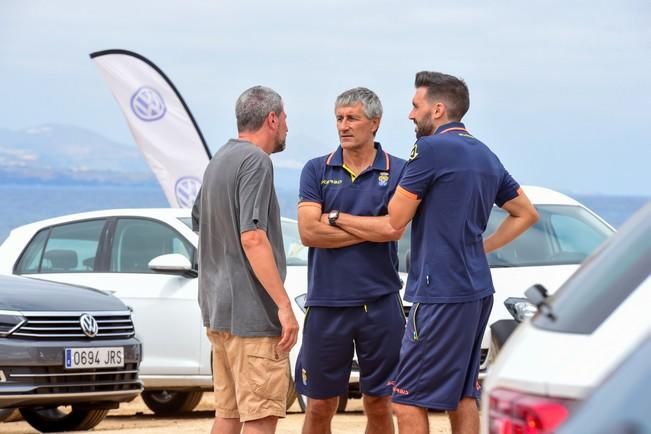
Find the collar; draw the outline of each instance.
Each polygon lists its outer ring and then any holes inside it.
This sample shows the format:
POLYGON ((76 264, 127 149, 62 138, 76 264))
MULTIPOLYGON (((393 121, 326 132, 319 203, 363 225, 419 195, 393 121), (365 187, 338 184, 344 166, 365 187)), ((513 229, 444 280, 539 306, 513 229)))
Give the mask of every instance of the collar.
POLYGON ((434 135, 443 134, 447 133, 449 131, 463 131, 467 133, 465 126, 462 122, 449 122, 449 123, 439 126, 434 133, 434 135))
MULTIPOLYGON (((389 171, 390 167, 390 161, 389 154, 383 151, 381 146, 379 142, 374 142, 375 149, 377 150, 376 155, 374 161, 368 170, 372 170, 389 171)), ((327 157, 326 161, 326 165, 333 166, 343 166, 343 150, 340 145, 336 150, 327 157)))

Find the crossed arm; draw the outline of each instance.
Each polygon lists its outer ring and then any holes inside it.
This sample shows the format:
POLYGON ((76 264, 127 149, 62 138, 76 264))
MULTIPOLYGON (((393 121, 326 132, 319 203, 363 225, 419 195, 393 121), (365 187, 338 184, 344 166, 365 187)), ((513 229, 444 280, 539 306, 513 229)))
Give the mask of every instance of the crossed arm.
POLYGON ((405 230, 395 230, 389 223, 388 216, 373 217, 369 216, 356 216, 340 212, 336 227, 328 224, 327 216, 323 214, 321 204, 314 202, 304 202, 299 204, 298 215, 299 231, 302 243, 307 246, 321 248, 337 248, 350 246, 367 241, 374 242, 383 242, 399 240, 405 230))

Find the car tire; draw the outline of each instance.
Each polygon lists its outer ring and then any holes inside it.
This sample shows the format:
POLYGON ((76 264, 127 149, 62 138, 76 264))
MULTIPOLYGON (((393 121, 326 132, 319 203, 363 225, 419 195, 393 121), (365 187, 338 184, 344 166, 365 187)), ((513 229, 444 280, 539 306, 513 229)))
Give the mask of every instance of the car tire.
POLYGON ((108 409, 78 408, 73 405, 71 411, 67 413, 62 411, 58 407, 46 409, 22 408, 20 410, 22 417, 35 429, 42 432, 52 432, 85 430, 89 430, 96 426, 105 418, 109 411, 108 409))
POLYGON ((18 409, 8 408, 10 409, 0 409, 0 422, 12 422, 17 421, 21 419, 20 413, 19 413, 18 409))
MULTIPOLYGON (((337 407, 337 413, 345 413, 348 399, 348 394, 339 395, 339 399, 337 407)), ((302 412, 306 411, 308 397, 301 394, 297 394, 297 400, 302 412)))
POLYGON ((201 400, 203 395, 203 391, 181 391, 163 390, 147 391, 142 392, 141 396, 147 407, 157 415, 162 416, 169 416, 192 411, 198 405, 201 400))

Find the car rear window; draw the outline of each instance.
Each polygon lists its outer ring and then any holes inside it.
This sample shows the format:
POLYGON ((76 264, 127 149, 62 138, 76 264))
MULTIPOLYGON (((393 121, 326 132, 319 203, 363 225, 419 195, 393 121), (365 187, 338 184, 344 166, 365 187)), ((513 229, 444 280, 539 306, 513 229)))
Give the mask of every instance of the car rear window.
POLYGON ((651 285, 649 277, 651 270, 651 204, 624 225, 620 231, 603 245, 583 265, 548 301, 553 316, 538 314, 533 320, 534 325, 543 329, 560 332, 583 334, 592 334, 622 302, 635 291, 645 285, 651 285))

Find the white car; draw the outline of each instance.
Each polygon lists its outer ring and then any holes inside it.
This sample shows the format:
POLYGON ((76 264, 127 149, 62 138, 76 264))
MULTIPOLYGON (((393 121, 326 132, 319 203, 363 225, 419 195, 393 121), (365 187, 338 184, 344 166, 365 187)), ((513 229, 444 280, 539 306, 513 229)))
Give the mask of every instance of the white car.
MULTIPOLYGON (((515 322, 504 303, 509 298, 522 300, 515 306, 522 310, 518 315, 525 317, 533 312, 533 306, 524 299, 524 290, 535 284, 543 284, 551 294, 559 288, 589 255, 604 241, 614 233, 614 229, 602 219, 578 202, 567 196, 549 189, 531 186, 523 186, 525 192, 539 213, 539 221, 522 235, 507 246, 488 255, 488 260, 495 290, 494 303, 486 331, 482 339, 481 354, 480 379, 484 378, 496 352, 491 334, 491 326, 506 322, 515 322)), ((485 233, 491 235, 506 216, 506 212, 494 206, 485 233)), ((409 231, 400 242, 399 247, 401 262, 407 250, 409 231)))
MULTIPOLYGON (((0 273, 12 273, 87 286, 113 292, 134 309, 133 320, 143 344, 141 376, 145 386, 144 400, 151 409, 162 415, 192 409, 200 400, 202 391, 211 388, 210 344, 204 332, 197 300, 195 257, 198 237, 190 228, 190 209, 132 209, 88 212, 45 220, 15 228, 0 248, 0 273)), ((552 290, 558 287, 599 244, 613 232, 612 228, 580 204, 564 195, 543 188, 525 187, 526 191, 542 217, 537 225, 511 245, 489 256, 496 292, 491 322, 510 317, 502 303, 507 297, 522 296, 523 289, 540 282, 552 290)), ((298 320, 302 324, 303 313, 299 304, 307 288, 307 249, 301 244, 295 220, 283 219, 283 231, 288 267, 285 285, 291 298, 298 301, 293 304, 298 320)), ((409 238, 409 232, 399 244, 400 267, 405 279, 409 238)), ((490 360, 490 330, 486 332, 482 345, 482 376, 490 360)), ((494 208, 487 231, 491 232, 506 214, 498 208, 494 208)), ((352 370, 350 396, 359 397, 358 371, 352 370)), ((300 346, 300 340, 290 356, 293 364, 300 346)))
MULTIPOLYGON (((89 212, 45 220, 14 229, 0 248, 0 273, 13 273, 48 280, 73 283, 114 293, 133 309, 133 320, 143 345, 143 360, 140 366, 140 375, 145 387, 143 398, 148 406, 159 415, 192 410, 199 403, 203 391, 212 388, 210 343, 206 337, 197 300, 196 258, 197 234, 190 229, 190 209, 131 209, 89 212)), ((300 243, 295 220, 283 219, 282 223, 288 264, 287 287, 292 289, 295 296, 306 292, 307 250, 300 243)), ((299 307, 294 303, 297 317, 303 316, 299 307)))
MULTIPOLYGON (((651 318, 648 314, 648 308, 651 303, 651 203, 632 218, 609 240, 550 298, 539 297, 539 313, 517 329, 497 358, 484 382, 482 405, 482 432, 486 434, 534 433, 552 433, 574 410, 576 403, 584 398, 616 366, 651 333, 651 318)), ((636 399, 646 400, 643 395, 636 399)))

